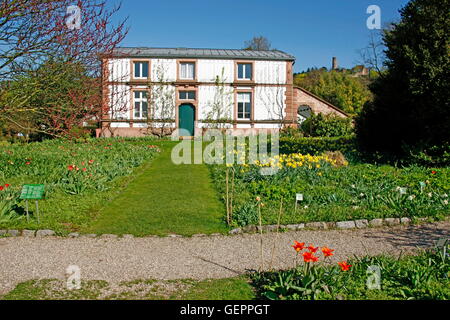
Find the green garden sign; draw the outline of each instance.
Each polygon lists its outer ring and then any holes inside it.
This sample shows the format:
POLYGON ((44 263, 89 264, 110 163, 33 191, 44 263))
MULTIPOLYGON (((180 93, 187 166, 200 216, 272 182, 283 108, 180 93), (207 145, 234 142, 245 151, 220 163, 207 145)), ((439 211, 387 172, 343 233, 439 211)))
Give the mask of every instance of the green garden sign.
POLYGON ((29 221, 29 219, 28 200, 35 200, 36 206, 37 215, 38 219, 38 223, 40 223, 38 200, 42 200, 44 196, 45 189, 45 185, 35 185, 29 184, 31 185, 24 185, 21 192, 20 199, 22 199, 26 200, 26 205, 27 221, 29 221))

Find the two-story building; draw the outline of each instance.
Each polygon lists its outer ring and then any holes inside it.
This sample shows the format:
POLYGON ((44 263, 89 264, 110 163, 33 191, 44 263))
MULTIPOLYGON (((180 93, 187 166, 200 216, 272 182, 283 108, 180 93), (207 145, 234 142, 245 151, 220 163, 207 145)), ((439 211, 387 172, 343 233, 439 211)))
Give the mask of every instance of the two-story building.
MULTIPOLYGON (((297 100, 306 94, 293 86, 293 66, 296 58, 279 50, 263 51, 224 49, 150 48, 117 48, 113 55, 103 58, 104 102, 100 136, 140 136, 160 132, 166 133, 176 128, 185 129, 190 136, 201 135, 205 128, 231 128, 236 135, 242 133, 247 129, 276 129, 288 125, 296 125, 299 115, 299 106, 303 110, 309 106, 297 100)), ((330 112, 345 115, 338 109, 329 108, 330 112)))

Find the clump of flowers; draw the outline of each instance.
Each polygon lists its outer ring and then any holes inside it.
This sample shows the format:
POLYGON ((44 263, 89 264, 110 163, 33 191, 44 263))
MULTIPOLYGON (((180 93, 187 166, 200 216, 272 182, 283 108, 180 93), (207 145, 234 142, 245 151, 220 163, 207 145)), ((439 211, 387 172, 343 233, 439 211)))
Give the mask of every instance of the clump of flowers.
POLYGON ((286 155, 287 154, 278 155, 268 159, 262 162, 258 160, 255 163, 256 166, 261 167, 270 167, 282 169, 294 169, 299 168, 318 169, 322 168, 324 165, 329 164, 334 166, 337 165, 337 161, 326 155, 317 156, 313 156, 308 154, 305 155, 297 153, 286 155))
POLYGON ((0 185, 0 191, 3 191, 9 188, 11 186, 8 184, 4 184, 6 185, 0 185))
MULTIPOLYGON (((301 243, 295 240, 292 246, 297 253, 297 256, 301 254, 305 263, 305 272, 307 272, 311 269, 309 264, 319 262, 319 257, 316 255, 319 250, 319 247, 314 247, 313 243, 306 247, 305 248, 305 243, 301 243), (303 249, 306 251, 302 253, 303 249)), ((325 246, 325 247, 320 248, 321 253, 322 252, 324 259, 334 256, 334 249, 331 249, 325 246)), ((345 261, 337 263, 343 272, 349 271, 352 266, 345 261)))

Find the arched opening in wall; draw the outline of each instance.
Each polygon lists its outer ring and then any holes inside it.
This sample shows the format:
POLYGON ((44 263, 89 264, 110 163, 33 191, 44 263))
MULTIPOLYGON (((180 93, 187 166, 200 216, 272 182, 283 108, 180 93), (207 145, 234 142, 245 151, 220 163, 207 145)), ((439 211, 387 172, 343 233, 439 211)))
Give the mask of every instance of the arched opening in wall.
POLYGON ((306 105, 302 105, 298 107, 297 112, 297 121, 300 126, 306 119, 310 118, 312 114, 312 110, 310 106, 306 105))

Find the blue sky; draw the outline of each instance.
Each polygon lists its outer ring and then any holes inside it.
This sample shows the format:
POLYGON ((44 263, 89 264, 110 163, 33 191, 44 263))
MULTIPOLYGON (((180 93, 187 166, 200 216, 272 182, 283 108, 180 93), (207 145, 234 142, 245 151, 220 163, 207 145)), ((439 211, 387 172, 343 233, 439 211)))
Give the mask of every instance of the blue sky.
MULTIPOLYGON (((407 0, 239 0, 123 0, 119 17, 129 17, 130 32, 121 45, 126 46, 177 47, 210 48, 242 48, 245 41, 256 35, 264 35, 271 41, 272 47, 289 53, 298 58, 293 71, 298 72, 310 67, 330 67, 332 57, 337 56, 340 67, 350 67, 356 64, 359 58, 357 50, 367 46, 369 31, 366 26, 366 21, 369 16, 366 12, 368 5, 380 5, 382 16, 382 23, 397 21, 400 17, 398 10, 408 2, 407 0)), ((118 1, 112 0, 111 4, 118 1)))

